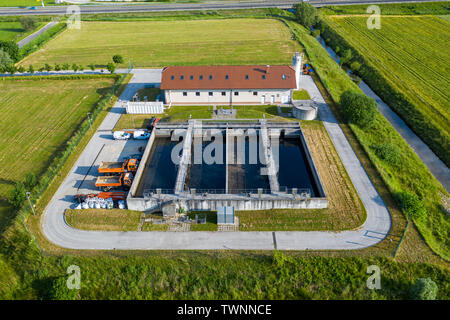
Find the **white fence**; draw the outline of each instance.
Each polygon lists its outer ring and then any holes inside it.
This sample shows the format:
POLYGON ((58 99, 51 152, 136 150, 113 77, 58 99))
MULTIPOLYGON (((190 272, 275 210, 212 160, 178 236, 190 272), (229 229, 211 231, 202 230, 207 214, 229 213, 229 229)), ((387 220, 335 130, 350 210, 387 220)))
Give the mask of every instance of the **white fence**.
POLYGON ((127 102, 126 108, 126 112, 129 114, 159 114, 164 113, 164 107, 163 102, 127 102))

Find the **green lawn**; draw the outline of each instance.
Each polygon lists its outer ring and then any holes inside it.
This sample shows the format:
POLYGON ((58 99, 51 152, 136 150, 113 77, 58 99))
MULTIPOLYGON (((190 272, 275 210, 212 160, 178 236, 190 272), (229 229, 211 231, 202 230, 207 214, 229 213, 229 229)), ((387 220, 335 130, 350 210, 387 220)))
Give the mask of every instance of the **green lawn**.
POLYGON ((109 90, 115 79, 111 78, 98 78, 94 79, 72 80, 0 80, 0 107, 2 114, 0 121, 1 134, 0 139, 0 199, 8 196, 13 184, 23 179, 26 173, 30 172, 39 175, 50 166, 55 153, 63 148, 65 143, 85 117, 87 112, 91 110, 102 94, 109 90))
MULTIPOLYGON (((29 7, 34 6, 41 6, 41 0, 1 0, 0 5, 0 7, 5 6, 3 7, 12 6, 25 6, 29 7)), ((44 4, 47 5, 54 5, 56 1, 52 0, 44 0, 44 4)))
POLYGON ((34 30, 27 32, 23 29, 21 23, 17 21, 0 21, 0 41, 18 41, 23 38, 29 34, 30 34, 42 27, 45 23, 43 22, 37 22, 36 25, 36 30, 34 30))
MULTIPOLYGON (((450 163, 450 84, 448 76, 450 72, 450 50, 445 50, 450 42, 450 22, 435 16, 393 17, 383 16, 381 29, 367 30, 366 17, 344 16, 333 16, 328 19, 331 27, 336 31, 368 61, 392 87, 406 96, 412 104, 396 103, 392 93, 383 95, 386 85, 373 88, 408 124, 437 154, 446 163, 450 163)), ((363 77, 371 85, 372 72, 363 72, 363 77)))
POLYGON ((298 91, 294 91, 293 94, 292 99, 295 100, 307 100, 311 99, 310 95, 309 94, 306 90, 296 90, 298 91))
POLYGON ((163 21, 101 22, 97 21, 89 22, 83 22, 80 30, 67 30, 48 43, 40 50, 30 55, 22 61, 21 65, 27 66, 31 64, 38 67, 47 63, 52 64, 75 63, 86 65, 93 63, 97 65, 106 65, 114 54, 120 54, 124 56, 125 62, 124 66, 128 65, 130 59, 138 67, 158 67, 170 65, 248 64, 290 64, 293 52, 303 50, 298 43, 292 40, 289 31, 281 22, 271 19, 217 19, 213 20, 163 21))

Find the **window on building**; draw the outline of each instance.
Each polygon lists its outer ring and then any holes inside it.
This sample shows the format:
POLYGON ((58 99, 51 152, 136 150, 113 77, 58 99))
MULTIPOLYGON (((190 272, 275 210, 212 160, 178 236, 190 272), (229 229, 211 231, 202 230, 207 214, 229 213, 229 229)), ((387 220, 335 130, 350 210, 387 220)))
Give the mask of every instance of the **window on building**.
POLYGON ((246 75, 245 78, 247 81, 249 79, 249 75, 246 75))
POLYGON ((236 90, 234 93, 235 96, 238 96, 239 94, 238 90, 237 92, 236 90))
POLYGON ((209 75, 209 80, 212 80, 213 78, 213 76, 211 75, 209 75))
POLYGON ((209 92, 209 96, 213 96, 213 92, 209 92))
POLYGON ((226 75, 225 78, 227 81, 229 79, 229 75, 226 75))
POLYGON ((171 80, 174 80, 175 78, 175 76, 173 74, 171 77, 171 80))
POLYGON ((226 95, 226 92, 221 92, 221 95, 224 96, 226 95))
POLYGON ((196 96, 200 96, 200 92, 196 92, 196 96))
POLYGON ((264 75, 262 75, 262 79, 266 79, 266 76, 264 75))
POLYGON ((192 75, 190 75, 190 80, 193 80, 194 78, 194 76, 192 75))
POLYGON ((256 92, 255 90, 253 93, 254 96, 257 96, 258 94, 257 90, 256 92))
POLYGON ((286 80, 286 75, 284 73, 282 76, 283 81, 285 78, 286 80))
POLYGON ((187 92, 183 92, 183 96, 187 96, 187 92))
POLYGON ((181 75, 180 78, 180 80, 184 80, 184 75, 181 75))
POLYGON ((203 80, 203 75, 200 75, 199 78, 201 80, 203 80))

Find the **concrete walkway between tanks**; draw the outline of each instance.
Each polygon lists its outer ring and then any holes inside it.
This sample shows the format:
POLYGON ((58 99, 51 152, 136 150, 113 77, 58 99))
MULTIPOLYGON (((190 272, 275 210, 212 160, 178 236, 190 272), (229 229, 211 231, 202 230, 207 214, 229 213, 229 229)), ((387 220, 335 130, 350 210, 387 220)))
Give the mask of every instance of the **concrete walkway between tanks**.
MULTIPOLYGON (((356 230, 337 232, 318 231, 266 232, 122 232, 90 231, 75 229, 66 223, 63 212, 72 204, 73 189, 76 184, 79 173, 75 173, 78 167, 91 163, 101 142, 99 132, 112 129, 124 111, 121 102, 117 104, 107 116, 97 132, 91 140, 45 210, 42 219, 43 232, 48 239, 55 244, 62 247, 76 249, 95 249, 153 250, 204 249, 273 250, 275 247, 280 250, 318 250, 359 249, 375 245, 386 237, 391 227, 391 219, 389 211, 373 185, 330 110, 324 101, 313 81, 310 77, 303 77, 302 85, 319 105, 320 116, 367 211, 367 219, 363 225, 356 230)), ((155 77, 147 75, 148 70, 135 74, 129 85, 121 96, 121 100, 130 99, 134 92, 133 86, 138 86, 146 79, 155 77)))

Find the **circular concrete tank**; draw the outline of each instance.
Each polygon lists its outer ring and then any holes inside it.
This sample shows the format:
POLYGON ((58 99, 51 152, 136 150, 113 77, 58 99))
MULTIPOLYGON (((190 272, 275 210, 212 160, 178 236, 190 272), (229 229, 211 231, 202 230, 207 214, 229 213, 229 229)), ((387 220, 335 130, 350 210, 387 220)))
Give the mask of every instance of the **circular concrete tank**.
POLYGON ((292 112, 294 117, 301 120, 313 120, 317 117, 317 113, 318 109, 317 105, 314 101, 310 100, 294 100, 293 103, 293 107, 292 112))

